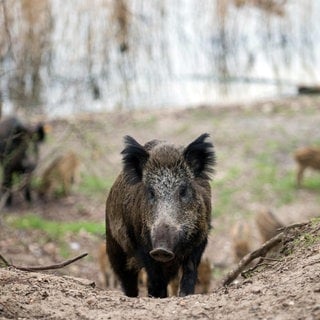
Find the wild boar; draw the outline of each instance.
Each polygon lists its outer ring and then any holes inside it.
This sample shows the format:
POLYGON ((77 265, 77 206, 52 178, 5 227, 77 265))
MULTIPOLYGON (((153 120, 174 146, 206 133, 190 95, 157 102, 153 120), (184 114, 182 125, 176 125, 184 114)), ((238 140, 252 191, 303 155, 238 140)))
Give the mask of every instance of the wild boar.
MULTIPOLYGON (((108 257, 106 253, 107 249, 106 243, 104 242, 102 243, 101 243, 98 249, 97 255, 99 267, 103 279, 103 283, 106 288, 115 289, 119 288, 120 286, 118 279, 114 272, 112 268, 108 257)), ((147 287, 147 276, 145 270, 142 268, 139 273, 138 280, 138 285, 141 290, 145 292, 147 287)))
POLYGON ((237 221, 231 230, 231 234, 233 250, 234 258, 235 261, 238 262, 246 255, 251 251, 252 243, 252 232, 249 223, 244 221, 237 221))
POLYGON ((103 276, 103 280, 105 287, 114 289, 118 287, 118 280, 113 271, 111 268, 110 262, 106 254, 106 245, 105 243, 101 243, 99 247, 98 254, 98 261, 100 270, 103 276))
POLYGON ((72 151, 66 153, 55 158, 49 166, 45 170, 42 175, 41 181, 39 189, 39 196, 43 199, 47 196, 55 192, 61 191, 61 196, 66 196, 70 194, 71 188, 77 179, 79 172, 80 161, 77 155, 72 151))
POLYGON ((122 289, 127 296, 138 297, 138 274, 141 267, 145 268, 148 278, 148 296, 162 298, 167 297, 167 286, 170 280, 176 277, 181 267, 182 271, 179 296, 185 296, 194 293, 197 276, 197 269, 207 243, 207 239, 211 224, 211 190, 209 182, 215 162, 215 155, 212 142, 207 141, 209 134, 203 134, 184 148, 161 141, 153 140, 143 146, 130 136, 125 136, 125 147, 122 152, 123 158, 123 169, 110 190, 106 203, 106 231, 107 251, 111 264, 121 283, 122 289))
POLYGON ((316 170, 320 170, 320 147, 304 147, 296 150, 294 154, 294 158, 297 163, 298 167, 297 176, 297 186, 300 187, 303 179, 303 175, 306 168, 311 168, 316 170))
POLYGON ((262 210, 256 215, 255 220, 255 222, 260 233, 261 237, 261 239, 263 243, 267 241, 278 234, 280 231, 279 229, 284 227, 284 226, 276 217, 270 210, 262 210))
MULTIPOLYGON (((202 258, 198 266, 197 273, 198 271, 198 276, 195 288, 195 293, 200 294, 208 293, 210 288, 211 282, 212 272, 212 268, 210 260, 206 257, 207 258, 202 258)), ((168 287, 169 295, 172 296, 177 296, 178 294, 179 288, 179 284, 181 277, 181 270, 180 268, 179 275, 172 280, 170 282, 168 287)))
POLYGON ((15 117, 11 117, 0 121, 0 164, 1 162, 3 172, 2 177, 2 195, 8 193, 6 204, 10 205, 12 200, 11 187, 12 189, 13 178, 14 174, 20 175, 24 175, 25 179, 24 187, 25 195, 25 199, 30 202, 31 200, 31 190, 30 185, 31 175, 37 164, 39 154, 37 145, 45 139, 45 130, 44 125, 40 124, 35 126, 25 125, 22 121, 15 117))

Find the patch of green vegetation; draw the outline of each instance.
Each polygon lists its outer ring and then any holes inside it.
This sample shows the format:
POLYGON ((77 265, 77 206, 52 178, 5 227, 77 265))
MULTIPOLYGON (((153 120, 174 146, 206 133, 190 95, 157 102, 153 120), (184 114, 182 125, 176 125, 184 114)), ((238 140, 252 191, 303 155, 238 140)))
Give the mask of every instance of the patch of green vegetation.
POLYGON ((101 235, 105 233, 105 228, 104 224, 87 221, 61 222, 43 219, 43 218, 33 214, 29 214, 21 217, 9 217, 8 222, 14 227, 20 229, 34 229, 41 230, 49 235, 48 236, 54 239, 58 239, 62 237, 67 233, 78 233, 83 230, 89 233, 96 235, 101 235))
POLYGON ((65 241, 60 241, 59 246, 59 253, 62 257, 67 259, 68 258, 71 256, 71 252, 70 247, 65 241))
POLYGON ((78 191, 87 195, 93 195, 99 193, 101 193, 105 194, 111 187, 113 183, 113 181, 108 179, 104 179, 95 175, 82 175, 80 183, 78 187, 78 191))
POLYGON ((315 235, 308 233, 306 233, 302 235, 302 240, 305 245, 308 246, 312 245, 320 241, 320 237, 319 235, 315 235))
POLYGON ((281 205, 290 203, 294 201, 295 193, 295 173, 291 171, 285 172, 281 170, 276 162, 272 157, 272 152, 267 152, 269 153, 264 153, 257 157, 255 167, 256 178, 253 182, 252 191, 256 198, 260 201, 267 201, 266 197, 267 189, 271 190, 272 195, 276 195, 275 199, 277 204, 277 205, 281 205))
POLYGON ((212 277, 215 279, 221 279, 226 275, 228 270, 222 268, 214 267, 212 271, 212 277))
POLYGON ((319 242, 320 242, 320 235, 314 235, 306 232, 302 234, 293 241, 293 245, 290 252, 288 253, 293 253, 295 247, 299 247, 301 246, 308 247, 319 242))
POLYGON ((38 176, 33 176, 31 180, 31 186, 33 190, 39 190, 39 189, 41 185, 41 178, 38 176))
POLYGON ((318 226, 320 223, 320 217, 315 217, 311 219, 311 222, 313 226, 318 226))
POLYGON ((276 175, 275 178, 276 179, 273 184, 275 194, 279 197, 278 198, 279 205, 292 203, 294 201, 295 197, 295 177, 293 173, 289 172, 282 176, 276 175))
POLYGON ((213 122, 215 119, 213 116, 212 109, 209 107, 205 107, 201 108, 201 107, 199 108, 190 108, 188 111, 190 114, 193 121, 197 121, 202 120, 212 119, 213 122))
POLYGON ((224 178, 219 180, 213 180, 212 185, 214 195, 213 206, 213 215, 216 217, 223 215, 221 214, 231 213, 234 211, 232 207, 233 205, 232 197, 239 189, 237 185, 236 181, 240 174, 241 173, 239 168, 234 167, 229 170, 224 178))
POLYGON ((317 173, 318 174, 313 176, 307 175, 306 174, 302 182, 302 187, 306 189, 313 190, 320 190, 320 175, 317 173))
POLYGON ((132 124, 134 128, 148 128, 153 126, 157 121, 158 120, 156 116, 151 114, 149 114, 139 119, 135 119, 132 124))
POLYGON ((181 125, 175 130, 175 134, 178 135, 182 135, 189 131, 190 129, 191 124, 189 123, 185 123, 181 125))

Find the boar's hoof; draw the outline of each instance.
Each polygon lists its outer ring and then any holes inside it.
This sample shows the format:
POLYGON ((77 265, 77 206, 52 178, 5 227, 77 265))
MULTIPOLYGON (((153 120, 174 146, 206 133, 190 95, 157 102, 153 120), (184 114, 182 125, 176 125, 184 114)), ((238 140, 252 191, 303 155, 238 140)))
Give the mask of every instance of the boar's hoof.
POLYGON ((150 256, 155 260, 161 262, 168 262, 174 259, 175 255, 173 252, 167 249, 163 248, 157 248, 150 251, 150 256))

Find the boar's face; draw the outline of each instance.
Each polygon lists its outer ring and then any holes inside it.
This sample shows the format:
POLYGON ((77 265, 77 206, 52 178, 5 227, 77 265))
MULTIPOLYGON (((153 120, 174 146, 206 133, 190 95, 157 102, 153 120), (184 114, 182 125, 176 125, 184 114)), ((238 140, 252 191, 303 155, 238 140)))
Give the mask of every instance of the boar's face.
POLYGON ((43 141, 45 137, 45 132, 44 125, 40 124, 34 127, 30 127, 24 124, 18 119, 15 116, 2 121, 0 125, 0 158, 4 167, 17 172, 31 172, 36 166, 38 159, 38 143, 43 141))
POLYGON ((198 231, 200 221, 204 219, 203 195, 199 190, 197 179, 208 180, 214 163, 214 155, 212 143, 205 141, 208 135, 204 134, 183 149, 154 140, 143 147, 130 137, 126 137, 126 147, 123 152, 124 173, 129 183, 142 183, 145 193, 145 219, 150 235, 152 247, 150 254, 152 258, 160 262, 167 262, 174 259, 176 251, 180 244, 191 238, 192 234, 198 231))

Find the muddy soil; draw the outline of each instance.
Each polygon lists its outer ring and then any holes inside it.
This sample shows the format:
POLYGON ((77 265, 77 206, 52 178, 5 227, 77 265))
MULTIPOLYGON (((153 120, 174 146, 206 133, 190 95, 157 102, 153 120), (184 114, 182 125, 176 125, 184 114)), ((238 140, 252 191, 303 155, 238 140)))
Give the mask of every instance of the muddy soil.
POLYGON ((227 287, 218 287, 208 294, 199 294, 182 298, 174 297, 162 299, 157 299, 144 297, 134 298, 128 298, 118 291, 104 290, 94 287, 94 281, 42 273, 30 273, 4 268, 0 269, 1 286, 0 291, 0 319, 9 319, 189 319, 311 319, 320 319, 320 273, 319 269, 320 259, 319 247, 320 223, 312 223, 303 228, 298 229, 287 243, 285 252, 279 258, 252 275, 247 279, 227 287), (307 241, 311 237, 317 240, 311 244, 307 241))

